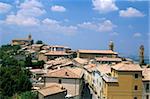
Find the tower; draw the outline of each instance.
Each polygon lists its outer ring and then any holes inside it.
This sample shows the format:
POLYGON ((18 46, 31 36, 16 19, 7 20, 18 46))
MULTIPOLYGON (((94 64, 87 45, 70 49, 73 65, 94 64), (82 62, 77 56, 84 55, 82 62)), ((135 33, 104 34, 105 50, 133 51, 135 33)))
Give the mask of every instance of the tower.
POLYGON ((31 40, 32 40, 32 38, 31 34, 29 34, 28 39, 31 40))
POLYGON ((139 64, 142 65, 144 64, 144 46, 142 44, 139 49, 139 64))
POLYGON ((110 41, 109 46, 109 50, 115 51, 114 50, 114 45, 113 41, 110 41))

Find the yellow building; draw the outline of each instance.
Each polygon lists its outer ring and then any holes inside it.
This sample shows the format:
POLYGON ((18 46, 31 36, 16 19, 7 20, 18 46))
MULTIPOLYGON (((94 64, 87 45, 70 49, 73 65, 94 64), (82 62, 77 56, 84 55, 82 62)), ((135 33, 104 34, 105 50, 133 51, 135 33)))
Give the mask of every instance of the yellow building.
POLYGON ((32 36, 30 35, 29 34, 28 38, 20 39, 13 39, 11 43, 11 45, 28 45, 33 43, 32 36))
POLYGON ((111 67, 111 75, 104 75, 103 78, 103 87, 102 94, 103 99, 142 99, 142 70, 140 66, 136 64, 124 62, 117 64, 111 67))

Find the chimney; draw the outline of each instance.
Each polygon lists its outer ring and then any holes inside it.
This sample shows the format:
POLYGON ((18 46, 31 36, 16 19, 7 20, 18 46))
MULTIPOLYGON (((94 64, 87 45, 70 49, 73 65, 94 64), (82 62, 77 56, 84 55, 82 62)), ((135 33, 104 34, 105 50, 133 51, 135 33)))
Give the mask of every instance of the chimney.
POLYGON ((66 74, 64 75, 69 76, 67 72, 64 73, 66 74))

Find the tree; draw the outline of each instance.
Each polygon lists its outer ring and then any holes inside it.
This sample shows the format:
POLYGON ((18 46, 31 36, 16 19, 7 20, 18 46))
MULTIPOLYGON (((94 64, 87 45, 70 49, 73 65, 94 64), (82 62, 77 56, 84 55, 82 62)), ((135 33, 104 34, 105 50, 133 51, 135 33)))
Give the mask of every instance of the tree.
POLYGON ((37 43, 35 44, 43 44, 43 41, 39 40, 35 42, 37 43))
POLYGON ((29 71, 24 69, 24 70, 22 69, 18 66, 14 67, 16 66, 11 66, 9 67, 1 67, 0 70, 0 92, 1 92, 0 94, 3 96, 12 96, 17 93, 21 93, 23 92, 30 91, 32 86, 32 82, 31 84, 29 77, 30 79, 30 73, 29 71))
POLYGON ((32 59, 30 54, 26 57, 25 62, 25 66, 28 67, 32 67, 32 59))
POLYGON ((20 95, 20 98, 22 99, 37 99, 37 93, 28 91, 23 93, 20 95))

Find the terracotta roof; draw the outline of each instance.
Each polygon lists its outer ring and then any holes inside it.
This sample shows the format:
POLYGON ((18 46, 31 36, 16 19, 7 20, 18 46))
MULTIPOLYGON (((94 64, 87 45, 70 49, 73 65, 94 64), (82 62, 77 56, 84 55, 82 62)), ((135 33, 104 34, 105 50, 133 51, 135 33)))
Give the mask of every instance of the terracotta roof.
POLYGON ((118 53, 111 50, 78 50, 79 53, 92 53, 105 54, 118 54, 118 53))
POLYGON ((118 71, 142 71, 142 70, 140 66, 140 65, 129 62, 121 62, 123 63, 119 63, 117 64, 112 66, 112 68, 118 71))
POLYGON ((145 68, 147 67, 143 68, 142 73, 142 75, 145 77, 141 80, 146 81, 150 81, 150 68, 145 68))
POLYGON ((102 65, 98 65, 97 68, 98 71, 104 74, 107 73, 111 73, 111 66, 106 64, 102 65))
POLYGON ((41 69, 30 69, 30 72, 38 74, 45 74, 47 72, 45 70, 41 69))
POLYGON ((83 74, 83 73, 82 69, 78 68, 59 68, 61 69, 53 70, 49 70, 49 72, 44 76, 49 77, 54 77, 67 78, 81 78, 83 74))
POLYGON ((44 46, 44 44, 32 44, 32 47, 40 47, 44 46))
POLYGON ((105 82, 118 82, 118 79, 115 77, 108 76, 106 73, 105 75, 102 76, 104 77, 102 77, 105 82))
POLYGON ((42 50, 38 53, 47 53, 49 51, 45 50, 42 50))
POLYGON ((50 51, 44 54, 47 55, 71 55, 67 53, 66 53, 63 51, 50 51))
POLYGON ((63 92, 67 91, 66 90, 65 88, 61 88, 63 87, 57 84, 52 85, 47 87, 45 87, 37 91, 40 93, 44 96, 52 95, 55 94, 63 92))
POLYGON ((74 58, 74 61, 78 62, 80 64, 87 64, 88 62, 88 60, 86 59, 78 58, 74 58))
POLYGON ((102 57, 96 57, 96 59, 95 57, 96 61, 110 61, 117 62, 121 62, 122 61, 121 58, 114 58, 102 57))
POLYGON ((85 65, 84 67, 87 71, 91 72, 96 69, 96 64, 87 64, 89 65, 85 65))

